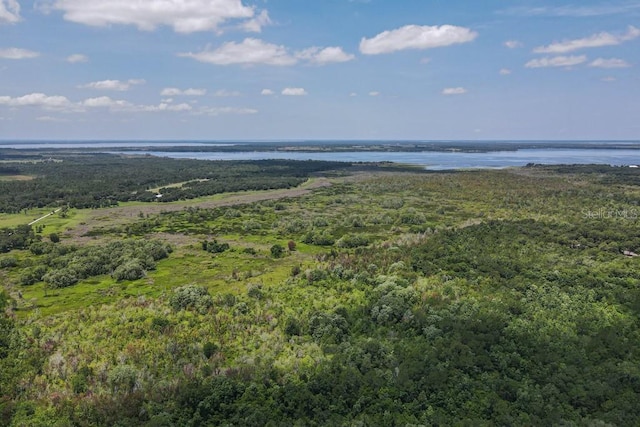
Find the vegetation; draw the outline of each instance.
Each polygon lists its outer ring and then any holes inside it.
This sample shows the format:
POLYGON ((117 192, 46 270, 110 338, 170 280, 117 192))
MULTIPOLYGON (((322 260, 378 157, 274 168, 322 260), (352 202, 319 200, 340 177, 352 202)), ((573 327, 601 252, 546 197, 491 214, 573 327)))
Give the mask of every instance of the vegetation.
POLYGON ((140 425, 159 426, 234 425, 238 426, 323 425, 598 425, 635 426, 640 422, 640 256, 637 169, 601 167, 531 167, 521 169, 446 173, 376 173, 332 177, 331 184, 300 197, 205 209, 187 205, 183 210, 131 217, 57 231, 58 243, 29 228, 21 228, 22 243, 9 245, 0 257, 0 275, 6 291, 0 293, 0 425, 140 425))
POLYGON ((50 158, 40 162, 13 163, 11 167, 4 167, 0 172, 33 176, 33 180, 11 181, 0 181, 0 212, 15 213, 28 209, 57 206, 68 206, 74 208, 98 208, 112 206, 125 201, 166 202, 189 199, 227 192, 250 190, 262 190, 294 187, 304 182, 311 174, 322 171, 349 168, 348 164, 336 162, 300 161, 279 160, 269 161, 244 161, 222 162, 191 160, 181 160, 151 157, 134 158, 111 155, 82 156, 70 154, 58 153, 55 161, 50 158))

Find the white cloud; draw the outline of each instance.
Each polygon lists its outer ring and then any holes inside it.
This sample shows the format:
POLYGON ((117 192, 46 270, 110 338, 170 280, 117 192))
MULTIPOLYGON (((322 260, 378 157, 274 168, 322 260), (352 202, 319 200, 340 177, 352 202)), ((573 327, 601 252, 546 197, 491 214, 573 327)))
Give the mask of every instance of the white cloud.
POLYGON ((303 96, 307 95, 306 89, 302 88, 294 88, 290 87, 292 88, 286 88, 282 90, 282 95, 289 96, 303 96))
POLYGON ((190 105, 185 103, 179 104, 172 104, 165 102, 155 105, 137 105, 125 100, 116 100, 106 96, 89 98, 79 102, 72 102, 67 98, 63 96, 48 96, 42 93, 33 93, 19 97, 0 96, 0 104, 14 108, 23 107, 38 107, 46 110, 66 112, 74 112, 78 113, 85 112, 89 109, 107 109, 113 112, 128 112, 132 113, 141 112, 161 112, 165 111, 178 112, 190 111, 193 109, 190 105))
POLYGON ((260 64, 276 66, 286 66, 295 65, 300 59, 318 65, 324 65, 330 63, 345 62, 355 59, 353 55, 345 53, 341 47, 311 47, 292 54, 286 46, 272 44, 256 38, 247 38, 240 42, 228 42, 213 50, 208 48, 200 52, 178 53, 179 57, 188 57, 203 62, 218 65, 243 65, 247 66, 260 64))
POLYGON ((570 52, 587 48, 594 48, 608 46, 618 45, 624 42, 640 37, 640 29, 639 29, 630 25, 626 33, 621 35, 616 35, 606 32, 601 32, 582 39, 569 40, 553 43, 547 46, 541 46, 534 49, 534 53, 547 53, 558 54, 570 52))
POLYGON ((355 92, 352 92, 348 95, 351 97, 356 97, 359 95, 355 92))
POLYGON ((246 38, 243 42, 239 43, 233 42, 227 42, 220 47, 214 50, 206 50, 196 53, 182 53, 177 56, 193 58, 197 61, 219 65, 228 65, 237 64, 248 65, 263 64, 277 66, 286 66, 295 64, 298 61, 288 53, 286 47, 268 43, 258 39, 252 38, 246 38))
POLYGON ((32 93, 20 97, 0 96, 0 105, 5 105, 11 107, 39 107, 48 110, 66 110, 73 109, 73 105, 69 100, 69 99, 63 96, 48 96, 42 93, 32 93))
POLYGON ((202 96, 206 95, 207 91, 206 89, 200 89, 190 88, 183 90, 176 88, 164 88, 161 92, 161 96, 171 97, 174 96, 202 96))
POLYGON ((584 63, 588 58, 584 55, 578 56, 566 56, 546 57, 542 58, 534 59, 526 63, 524 67, 531 68, 561 67, 569 67, 580 64, 584 63))
POLYGON ((147 105, 137 106, 133 111, 150 112, 156 112, 169 111, 176 112, 191 111, 193 107, 191 105, 184 103, 174 105, 165 103, 162 103, 158 105, 147 105))
POLYGON ((330 63, 334 63, 347 62, 352 60, 356 57, 354 55, 345 53, 341 47, 328 47, 324 48, 316 47, 310 47, 295 54, 297 58, 306 60, 314 64, 322 65, 330 63))
POLYGON ((0 23, 11 23, 11 24, 19 22, 21 20, 20 13, 20 7, 19 3, 15 0, 0 0, 0 23))
POLYGON ((601 79, 604 82, 615 82, 616 80, 616 78, 611 76, 608 76, 601 79))
POLYGON ((273 90, 269 89, 264 89, 261 91, 261 95, 266 96, 271 96, 275 94, 275 92, 273 90))
POLYGON ((0 49, 0 59, 13 59, 17 60, 22 59, 29 59, 39 57, 40 53, 24 49, 16 48, 6 48, 4 49, 0 49))
POLYGON ((51 0, 53 8, 63 11, 66 20, 90 26, 104 27, 111 25, 135 25, 139 30, 150 31, 160 26, 168 26, 180 33, 188 33, 217 30, 219 26, 229 20, 254 18, 254 8, 243 5, 241 0, 100 0, 51 0))
POLYGON ((262 27, 273 24, 266 10, 263 10, 259 15, 245 22, 241 26, 241 28, 248 32, 254 32, 259 33, 262 31, 262 27))
POLYGON ((603 58, 599 58, 592 61, 589 65, 590 67, 603 68, 627 68, 631 66, 629 63, 624 60, 616 58, 605 59, 603 58))
POLYGON ((437 26, 426 26, 408 25, 397 29, 383 32, 370 39, 362 38, 360 44, 360 51, 364 54, 372 55, 379 54, 390 53, 407 49, 425 49, 448 46, 455 44, 470 42, 476 38, 478 34, 467 28, 449 25, 437 26))
POLYGON ((523 16, 543 16, 566 17, 590 17, 630 13, 640 9, 640 3, 636 1, 623 4, 618 4, 586 6, 570 6, 548 7, 514 7, 503 10, 499 12, 501 14, 523 16))
POLYGON ((454 87, 450 88, 447 88, 443 89, 442 94, 445 95, 459 95, 466 94, 467 92, 466 88, 460 87, 454 87))
POLYGON ((114 80, 107 80, 99 81, 88 83, 84 85, 79 86, 79 88, 84 88, 100 90, 126 91, 135 85, 140 85, 146 83, 146 81, 142 79, 131 79, 126 81, 114 80))
POLYGON ((370 91, 369 94, 369 96, 376 97, 380 95, 380 92, 376 91, 370 91))
POLYGON ((85 63, 89 61, 89 59, 86 55, 80 54, 72 54, 66 58, 66 61, 70 63, 85 63))
POLYGON ((69 122, 69 120, 67 119, 57 117, 47 116, 41 116, 36 118, 37 121, 48 122, 69 122))
POLYGON ((243 95, 238 91, 230 91, 223 89, 216 91, 214 94, 215 97, 237 97, 243 95))
POLYGON ((504 41, 504 46, 510 49, 514 49, 522 47, 524 45, 520 42, 515 40, 509 40, 505 42, 504 41))
POLYGON ((513 72, 511 70, 506 68, 501 68, 499 72, 500 75, 509 75, 513 72))
POLYGON ((192 114, 203 115, 215 116, 227 114, 244 115, 257 114, 258 110, 250 108, 226 107, 202 107, 197 111, 192 114))
POLYGON ((171 111, 176 112, 191 111, 192 107, 188 104, 184 103, 174 105, 164 102, 157 105, 136 105, 125 100, 115 100, 106 96, 101 97, 91 98, 82 101, 82 106, 90 108, 106 108, 113 112, 154 112, 171 111))

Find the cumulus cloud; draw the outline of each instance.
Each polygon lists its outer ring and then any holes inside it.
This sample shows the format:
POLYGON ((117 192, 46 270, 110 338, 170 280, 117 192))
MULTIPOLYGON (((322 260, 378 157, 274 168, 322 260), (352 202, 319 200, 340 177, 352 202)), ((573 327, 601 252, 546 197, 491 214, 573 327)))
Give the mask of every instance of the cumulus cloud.
POLYGON ((41 93, 32 93, 20 97, 0 96, 0 105, 3 105, 11 107, 39 107, 48 110, 66 110, 73 109, 74 105, 69 99, 63 96, 51 96, 41 93))
POLYGON ((375 97, 380 95, 380 92, 376 91, 371 91, 370 93, 369 91, 369 96, 375 97))
POLYGON ((608 76, 601 79, 604 82, 615 82, 616 80, 616 78, 611 76, 608 76))
POLYGON ((140 85, 146 83, 146 81, 142 79, 131 79, 126 81, 114 80, 107 80, 99 81, 88 83, 84 85, 79 86, 79 88, 84 88, 100 90, 125 91, 129 90, 132 86, 136 85, 140 85))
POLYGON ((561 67, 568 67, 584 63, 588 59, 584 54, 579 56, 566 56, 546 57, 542 58, 534 59, 526 63, 524 67, 531 68, 561 67))
POLYGON ((606 69, 615 68, 627 68, 631 66, 629 63, 624 60, 616 58, 605 59, 603 58, 599 58, 592 61, 589 65, 590 67, 603 68, 608 68, 606 69))
POLYGON ((5 49, 0 49, 0 59, 13 59, 15 60, 37 58, 36 57, 40 56, 40 53, 24 49, 16 48, 7 48, 5 49))
POLYGON ((272 22, 266 10, 264 10, 255 17, 245 22, 241 26, 241 28, 248 32, 253 32, 260 33, 263 27, 272 24, 272 22))
POLYGON ((408 25, 397 29, 383 32, 370 39, 362 38, 360 45, 360 50, 363 54, 372 55, 388 53, 409 49, 426 49, 449 46, 451 45, 470 42, 474 40, 479 34, 467 28, 449 25, 435 26, 426 26, 408 25))
POLYGON ((521 42, 514 40, 509 40, 505 42, 504 41, 504 46, 510 49, 514 49, 519 48, 523 46, 521 42))
POLYGON ((261 95, 266 96, 271 96, 275 94, 275 92, 273 90, 269 89, 264 89, 261 91, 261 95))
POLYGON ((467 93, 466 89, 462 87, 453 87, 451 88, 447 88, 443 89, 442 94, 445 95, 461 95, 467 93))
POLYGON ((111 25, 133 25, 144 31, 151 31, 160 26, 168 26, 180 33, 188 33, 217 30, 219 26, 229 20, 241 20, 254 18, 255 13, 254 8, 243 5, 241 0, 141 0, 49 0, 52 8, 63 11, 65 20, 90 26, 103 27, 111 25))
POLYGON ((282 90, 282 95, 289 96, 303 96, 307 95, 306 89, 302 88, 298 88, 290 87, 282 90))
POLYGON ((197 111, 192 114, 203 115, 215 116, 227 114, 244 115, 257 114, 258 110, 250 108, 228 107, 202 107, 197 111))
POLYGON ((231 91, 223 89, 219 89, 221 90, 217 90, 214 94, 215 97, 238 97, 242 95, 239 91, 231 91))
POLYGON ((228 42, 213 50, 208 48, 200 52, 179 53, 178 56, 191 58, 203 62, 218 65, 241 65, 250 66, 259 64, 277 66, 289 66, 294 65, 301 61, 306 61, 313 64, 322 65, 333 63, 345 62, 355 59, 353 55, 345 53, 341 47, 312 47, 293 53, 285 46, 270 43, 254 38, 247 38, 240 42, 228 42))
POLYGON ((164 88, 161 92, 161 96, 169 97, 176 96, 202 96, 206 95, 207 91, 206 89, 202 89, 190 88, 183 90, 176 88, 170 87, 172 88, 164 88))
POLYGON ((312 47, 303 50, 297 53, 296 57, 300 59, 306 60, 314 64, 322 65, 330 63, 334 63, 347 62, 352 60, 356 57, 354 55, 345 53, 341 47, 328 47, 324 48, 316 47, 312 47))
POLYGON ((541 46, 534 49, 534 53, 545 53, 560 54, 588 48, 594 48, 608 46, 618 45, 624 42, 640 37, 640 29, 629 25, 627 32, 621 35, 617 35, 606 32, 601 32, 585 38, 571 40, 567 40, 550 44, 546 46, 541 46))
POLYGON ((181 53, 179 56, 192 58, 198 61, 208 63, 219 65, 230 65, 234 64, 249 65, 262 64, 278 66, 286 66, 295 64, 298 61, 288 53, 286 47, 279 45, 271 44, 255 38, 247 38, 240 43, 233 42, 228 42, 214 50, 206 50, 196 53, 181 53))
POLYGON ((20 6, 17 0, 0 0, 0 23, 9 23, 11 24, 19 22, 21 20, 20 13, 20 6))
POLYGON ((73 64, 74 63, 85 63, 89 61, 89 59, 86 55, 80 54, 72 54, 66 58, 66 61, 73 64))
POLYGON ((499 72, 500 75, 509 75, 513 72, 511 70, 506 68, 501 68, 499 72))

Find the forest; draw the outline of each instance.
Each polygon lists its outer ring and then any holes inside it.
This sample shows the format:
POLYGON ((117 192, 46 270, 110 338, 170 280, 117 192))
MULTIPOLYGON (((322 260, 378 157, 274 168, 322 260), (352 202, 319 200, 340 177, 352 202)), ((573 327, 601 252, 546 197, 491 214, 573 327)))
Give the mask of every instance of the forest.
POLYGON ((410 168, 307 162, 204 162, 96 155, 54 162, 9 163, 5 175, 36 177, 27 181, 2 181, 0 228, 0 426, 450 426, 516 425, 637 426, 640 422, 640 221, 640 182, 638 169, 602 166, 540 166, 495 170, 425 172, 410 168), (44 193, 68 178, 70 185, 37 208, 37 192, 18 193, 12 186, 27 185, 44 193), (100 163, 105 186, 81 178, 100 163), (28 227, 30 217, 62 206, 67 208, 28 227), (155 189, 172 200, 165 203, 136 195, 155 189), (322 183, 298 192, 301 183, 322 183))
POLYGON ((68 206, 74 208, 96 208, 114 206, 121 202, 134 201, 149 201, 167 202, 194 198, 228 192, 250 190, 262 190, 294 187, 304 182, 312 173, 343 168, 348 165, 339 162, 255 161, 221 162, 170 159, 153 157, 122 157, 108 154, 84 155, 69 153, 59 153, 54 157, 33 154, 38 160, 27 162, 15 162, 0 167, 0 175, 32 177, 25 180, 0 180, 0 212, 16 213, 25 209, 58 206, 68 206))

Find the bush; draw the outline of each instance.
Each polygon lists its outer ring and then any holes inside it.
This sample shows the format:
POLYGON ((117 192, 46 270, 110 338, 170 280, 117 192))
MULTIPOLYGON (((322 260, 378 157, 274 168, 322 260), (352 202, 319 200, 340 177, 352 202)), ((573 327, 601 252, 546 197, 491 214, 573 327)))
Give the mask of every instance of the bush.
POLYGON ((42 266, 38 266, 31 269, 27 270, 21 275, 20 280, 20 284, 25 286, 32 285, 43 280, 43 278, 47 271, 46 267, 42 266))
POLYGON ((218 350, 218 346, 214 343, 210 342, 206 342, 203 347, 203 352, 204 356, 208 359, 212 357, 218 350))
POLYGON ((17 266, 18 263, 15 257, 7 257, 5 258, 0 259, 0 268, 9 268, 17 266))
POLYGON ((55 233, 51 233, 49 236, 49 238, 52 243, 56 243, 60 242, 60 237, 55 233))
POLYGON ((366 246, 370 243, 369 237, 365 235, 361 234, 347 234, 340 238, 337 243, 337 246, 343 248, 355 248, 359 247, 366 246))
POLYGON ((230 249, 230 247, 228 243, 218 243, 217 240, 212 241, 212 242, 206 240, 202 242, 202 246, 203 250, 204 250, 211 253, 222 253, 230 249))
POLYGON ((347 338, 349 331, 349 326, 347 320, 341 315, 334 313, 317 313, 312 315, 309 321, 309 330, 311 335, 316 342, 330 344, 336 344, 341 342, 347 338))
POLYGON ((169 301, 170 306, 176 311, 187 309, 194 309, 200 312, 204 312, 213 305, 213 300, 211 296, 205 288, 194 285, 186 285, 175 290, 169 301))
POLYGON ((47 283, 48 287, 53 289, 69 287, 77 283, 78 281, 77 273, 70 269, 61 269, 52 271, 44 275, 43 280, 47 283))
POLYGON ((144 269, 139 260, 135 259, 127 262, 117 267, 112 274, 113 278, 118 281, 129 280, 136 280, 144 277, 146 273, 144 269))
POLYGON ((272 246, 270 250, 271 254, 274 258, 280 258, 283 256, 284 252, 284 247, 278 244, 276 244, 272 246))

